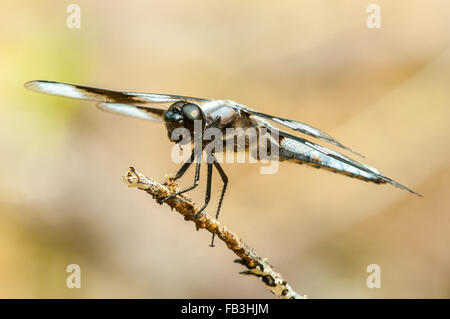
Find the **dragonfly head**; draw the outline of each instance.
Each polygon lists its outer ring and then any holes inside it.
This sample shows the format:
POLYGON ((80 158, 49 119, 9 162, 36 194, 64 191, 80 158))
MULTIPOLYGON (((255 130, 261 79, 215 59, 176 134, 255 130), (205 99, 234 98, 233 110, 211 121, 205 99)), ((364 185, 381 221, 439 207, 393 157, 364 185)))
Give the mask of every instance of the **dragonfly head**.
MULTIPOLYGON (((192 137, 196 134, 203 133, 206 123, 206 117, 204 113, 199 106, 195 104, 182 101, 178 101, 170 106, 166 113, 164 115, 164 119, 170 140, 172 136, 172 131, 178 128, 184 128, 188 130, 192 137), (196 130, 201 130, 201 132, 196 132, 196 130), (196 120, 198 124, 196 126, 196 120)), ((173 140, 178 143, 181 139, 179 136, 179 140, 173 140)))

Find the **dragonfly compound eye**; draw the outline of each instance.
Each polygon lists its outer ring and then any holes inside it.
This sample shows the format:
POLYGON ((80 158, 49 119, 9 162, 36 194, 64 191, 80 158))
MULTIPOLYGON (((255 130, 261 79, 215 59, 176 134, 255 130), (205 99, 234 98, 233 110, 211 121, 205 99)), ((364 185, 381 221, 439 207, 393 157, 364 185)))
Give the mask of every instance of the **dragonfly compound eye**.
POLYGON ((182 115, 183 113, 184 120, 186 127, 192 131, 194 131, 195 127, 194 123, 196 122, 194 121, 200 121, 202 133, 204 129, 206 124, 206 118, 204 113, 198 105, 191 103, 186 103, 182 108, 182 115))

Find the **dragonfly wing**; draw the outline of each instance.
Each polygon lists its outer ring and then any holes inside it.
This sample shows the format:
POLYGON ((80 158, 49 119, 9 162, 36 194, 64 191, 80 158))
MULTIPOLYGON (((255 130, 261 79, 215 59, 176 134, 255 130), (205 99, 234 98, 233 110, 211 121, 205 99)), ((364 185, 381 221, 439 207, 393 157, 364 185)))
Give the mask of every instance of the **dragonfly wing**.
POLYGON ((340 147, 364 158, 364 156, 356 152, 344 145, 339 142, 330 135, 323 131, 309 125, 301 122, 283 118, 270 115, 258 112, 242 107, 243 110, 248 113, 254 115, 264 118, 289 128, 295 131, 297 131, 330 143, 340 147))
POLYGON ((97 103, 97 107, 105 111, 118 114, 154 121, 163 122, 163 117, 165 110, 161 109, 154 108, 129 104, 111 103, 97 103))
POLYGON ((305 139, 280 131, 279 133, 281 137, 280 144, 280 155, 288 158, 309 163, 317 167, 325 167, 329 170, 361 179, 378 183, 388 183, 399 188, 410 192, 419 196, 421 195, 406 187, 383 175, 376 169, 351 159, 344 155, 311 142, 305 139))
POLYGON ((372 167, 354 160, 342 154, 319 145, 297 136, 292 135, 277 128, 271 125, 261 118, 252 118, 260 127, 264 127, 269 131, 276 131, 279 136, 279 160, 288 160, 300 163, 305 163, 318 168, 322 167, 332 171, 338 173, 368 181, 379 183, 388 183, 394 186, 412 193, 421 197, 421 195, 406 187, 383 175, 376 169, 372 167))
POLYGON ((151 104, 162 104, 173 103, 181 100, 193 103, 201 103, 209 101, 205 99, 175 95, 144 93, 126 92, 116 91, 90 87, 63 83, 50 81, 31 81, 26 83, 25 82, 25 87, 31 90, 38 92, 55 95, 78 99, 101 102, 139 105, 143 106, 151 104))

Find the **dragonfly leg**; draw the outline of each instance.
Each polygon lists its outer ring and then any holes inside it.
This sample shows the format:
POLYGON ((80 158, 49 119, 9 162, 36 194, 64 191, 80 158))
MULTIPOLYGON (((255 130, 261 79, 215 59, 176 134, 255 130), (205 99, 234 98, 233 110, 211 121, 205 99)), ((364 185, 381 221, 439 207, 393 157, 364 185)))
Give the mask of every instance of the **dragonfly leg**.
POLYGON ((207 206, 210 200, 211 193, 212 177, 212 165, 211 163, 207 163, 207 182, 205 198, 205 202, 204 204, 195 215, 194 218, 198 218, 198 217, 203 211, 207 206))
POLYGON ((221 195, 219 201, 218 207, 217 209, 215 218, 218 219, 219 214, 223 200, 227 188, 228 182, 228 178, 224 171, 220 165, 217 161, 213 161, 215 162, 213 163, 222 179, 223 183, 223 187, 221 193, 221 195))
POLYGON ((182 177, 187 170, 195 159, 195 153, 193 150, 192 153, 190 157, 182 166, 178 171, 174 177, 173 176, 173 181, 174 181, 182 177))
MULTIPOLYGON (((222 179, 223 183, 223 185, 219 202, 217 209, 215 218, 218 219, 219 214, 222 204, 225 193, 227 188, 228 182, 228 178, 221 166, 217 161, 215 157, 214 156, 214 161, 213 163, 218 172, 222 179)), ((214 242, 215 234, 213 234, 210 246, 214 248, 214 242)))
POLYGON ((178 195, 182 194, 191 190, 197 187, 198 185, 198 181, 200 177, 201 157, 201 153, 198 155, 195 154, 194 150, 192 155, 190 159, 185 163, 183 165, 177 173, 174 179, 175 180, 183 176, 186 171, 192 163, 192 159, 196 159, 196 167, 193 185, 178 192, 172 194, 160 200, 159 201, 160 204, 178 195))

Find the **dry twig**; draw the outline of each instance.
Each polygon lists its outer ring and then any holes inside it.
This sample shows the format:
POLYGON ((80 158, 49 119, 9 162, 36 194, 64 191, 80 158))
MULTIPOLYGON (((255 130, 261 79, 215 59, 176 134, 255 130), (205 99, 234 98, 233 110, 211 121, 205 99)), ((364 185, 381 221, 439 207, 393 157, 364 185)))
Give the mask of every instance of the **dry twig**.
MULTIPOLYGON (((191 199, 184 194, 182 194, 168 200, 166 202, 171 208, 183 215, 185 220, 194 222, 196 226, 197 230, 203 228, 214 234, 226 244, 239 258, 234 261, 243 265, 248 268, 240 274, 252 275, 260 278, 271 292, 276 296, 285 299, 301 299, 307 297, 297 294, 283 278, 279 273, 275 272, 266 259, 258 256, 255 251, 242 241, 243 240, 224 226, 214 218, 206 214, 202 214, 196 219, 193 217, 198 210, 191 199)), ((157 182, 141 174, 131 166, 122 180, 130 187, 136 187, 152 195, 154 199, 159 200, 177 191, 177 184, 170 180, 164 185, 157 182)))

